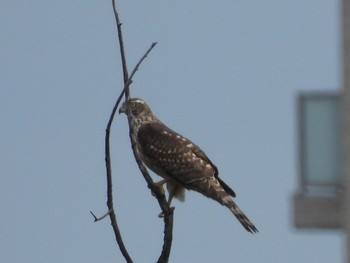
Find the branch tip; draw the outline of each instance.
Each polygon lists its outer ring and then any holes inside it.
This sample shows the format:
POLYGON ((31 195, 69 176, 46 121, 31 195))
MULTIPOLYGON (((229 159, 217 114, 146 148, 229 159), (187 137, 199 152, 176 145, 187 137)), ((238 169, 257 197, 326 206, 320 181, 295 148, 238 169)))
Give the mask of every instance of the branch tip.
POLYGON ((94 222, 100 221, 109 215, 110 215, 113 210, 111 209, 109 209, 104 215, 98 218, 91 210, 90 212, 91 214, 94 218, 94 222))

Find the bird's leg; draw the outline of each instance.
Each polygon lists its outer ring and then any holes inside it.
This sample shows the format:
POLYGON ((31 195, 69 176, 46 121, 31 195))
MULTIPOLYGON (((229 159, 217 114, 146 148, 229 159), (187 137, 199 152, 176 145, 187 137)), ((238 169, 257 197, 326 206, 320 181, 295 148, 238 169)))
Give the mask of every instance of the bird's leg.
MULTIPOLYGON (((168 180, 169 182, 169 179, 164 179, 156 183, 154 183, 154 186, 157 187, 162 194, 166 194, 165 193, 163 186, 168 180)), ((171 200, 173 196, 169 190, 169 194, 168 203, 169 205, 169 198, 171 202, 171 200)), ((164 216, 163 212, 162 212, 158 214, 158 217, 163 218, 161 217, 165 217, 164 216)), ((152 190, 152 195, 155 196, 154 192, 152 190)))
MULTIPOLYGON (((169 179, 164 179, 156 183, 154 183, 154 185, 157 189, 158 188, 161 193, 161 194, 165 194, 165 192, 163 186, 168 180, 169 179)), ((152 195, 155 196, 154 192, 152 190, 152 195)))
POLYGON ((171 187, 171 189, 169 191, 168 201, 167 201, 169 208, 170 206, 172 201, 175 194, 176 187, 171 187))
MULTIPOLYGON (((167 202, 170 209, 173 210, 176 208, 174 207, 172 207, 170 206, 176 191, 176 186, 174 185, 170 185, 170 187, 168 183, 168 190, 169 194, 167 202)), ((161 218, 165 217, 164 216, 164 213, 162 212, 157 216, 161 218)))

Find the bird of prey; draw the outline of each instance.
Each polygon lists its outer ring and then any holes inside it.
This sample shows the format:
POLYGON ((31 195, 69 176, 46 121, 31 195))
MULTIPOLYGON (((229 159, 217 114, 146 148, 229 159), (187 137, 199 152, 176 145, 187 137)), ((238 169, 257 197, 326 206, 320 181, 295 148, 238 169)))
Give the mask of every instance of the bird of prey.
POLYGON ((155 173, 164 179, 156 184, 161 188, 165 183, 169 192, 168 201, 169 206, 174 196, 183 202, 184 198, 184 189, 193 190, 198 192, 209 198, 213 199, 222 205, 226 206, 236 217, 246 230, 252 233, 258 232, 257 228, 253 224, 236 204, 232 198, 236 196, 234 191, 219 177, 217 168, 202 150, 195 144, 188 139, 177 133, 169 128, 158 119, 152 112, 149 106, 141 98, 131 98, 123 103, 119 111, 128 115, 132 132, 131 135, 135 138, 136 144, 136 149, 145 165, 155 173))

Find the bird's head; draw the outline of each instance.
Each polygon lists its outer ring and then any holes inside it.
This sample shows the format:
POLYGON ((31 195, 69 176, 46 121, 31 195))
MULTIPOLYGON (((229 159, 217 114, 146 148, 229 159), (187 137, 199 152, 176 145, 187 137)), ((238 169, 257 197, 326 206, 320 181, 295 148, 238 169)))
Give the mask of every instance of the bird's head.
POLYGON ((152 112, 150 108, 142 99, 138 98, 130 98, 129 100, 124 102, 120 108, 119 110, 119 114, 122 113, 128 114, 130 117, 135 118, 139 118, 143 119, 148 117, 153 116, 152 112))

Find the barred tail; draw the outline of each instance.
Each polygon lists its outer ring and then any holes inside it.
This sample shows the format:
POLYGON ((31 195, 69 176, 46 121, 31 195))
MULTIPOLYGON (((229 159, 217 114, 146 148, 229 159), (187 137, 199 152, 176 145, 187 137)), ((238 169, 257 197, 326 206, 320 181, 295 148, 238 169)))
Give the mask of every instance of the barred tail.
POLYGON ((224 203, 225 206, 229 208, 231 212, 235 215, 238 220, 247 231, 251 233, 255 233, 259 231, 258 230, 254 225, 247 217, 243 212, 230 197, 230 201, 224 203))
POLYGON ((214 177, 207 177, 194 180, 190 181, 184 186, 189 190, 194 190, 200 193, 209 198, 213 199, 219 203, 229 208, 231 212, 232 212, 247 231, 251 233, 255 233, 259 231, 235 203, 230 196, 235 196, 235 192, 224 183, 213 176, 214 177))

